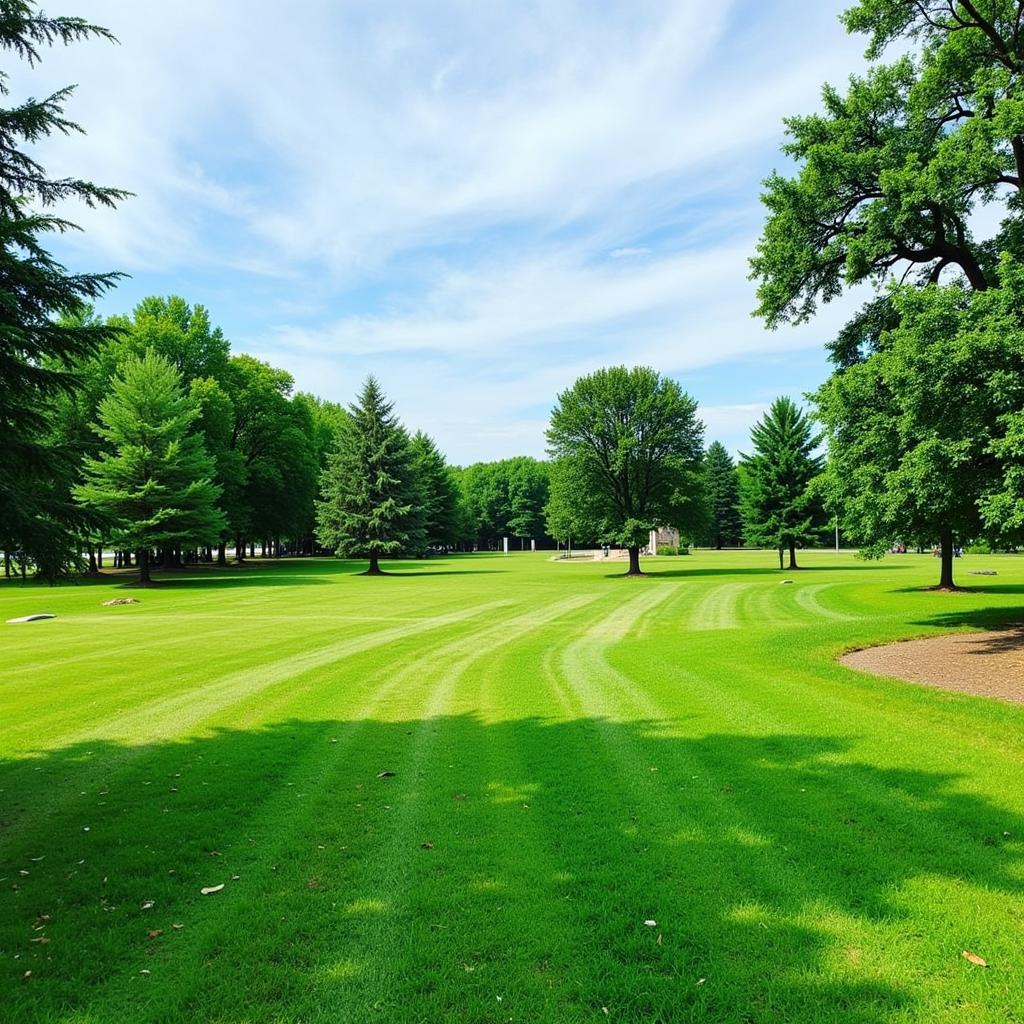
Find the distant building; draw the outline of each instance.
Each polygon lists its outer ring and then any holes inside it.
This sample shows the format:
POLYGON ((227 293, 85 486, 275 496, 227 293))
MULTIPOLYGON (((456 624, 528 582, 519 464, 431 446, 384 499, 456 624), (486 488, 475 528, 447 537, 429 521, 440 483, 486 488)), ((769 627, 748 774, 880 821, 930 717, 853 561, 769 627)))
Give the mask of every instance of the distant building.
POLYGON ((650 531, 648 551, 652 554, 656 554, 659 546, 669 546, 678 548, 680 545, 680 535, 678 529, 671 527, 660 527, 650 531))

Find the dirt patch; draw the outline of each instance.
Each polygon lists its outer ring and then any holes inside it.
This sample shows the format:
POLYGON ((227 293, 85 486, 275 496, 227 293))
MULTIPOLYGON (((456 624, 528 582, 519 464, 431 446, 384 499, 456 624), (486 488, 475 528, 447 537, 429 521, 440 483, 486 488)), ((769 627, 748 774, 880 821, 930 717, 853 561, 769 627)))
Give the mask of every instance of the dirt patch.
POLYGON ((1024 703, 1024 624, 996 631, 941 636, 894 643, 849 653, 839 660, 848 667, 878 675, 899 678, 913 682, 957 692, 991 697, 1015 703, 1024 703))

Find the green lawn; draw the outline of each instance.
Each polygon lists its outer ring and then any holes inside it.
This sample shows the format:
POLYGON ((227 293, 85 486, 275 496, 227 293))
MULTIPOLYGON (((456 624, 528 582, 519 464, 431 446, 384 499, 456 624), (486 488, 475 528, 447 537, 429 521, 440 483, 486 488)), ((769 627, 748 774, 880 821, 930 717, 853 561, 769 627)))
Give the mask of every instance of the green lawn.
POLYGON ((777 1021, 1024 1022, 1024 708, 859 675, 833 662, 846 647, 1021 618, 1024 558, 969 556, 956 564, 970 595, 921 592, 938 574, 935 558, 897 555, 876 566, 826 552, 804 555, 808 570, 779 574, 771 552, 648 559, 649 579, 616 579, 623 565, 551 563, 545 555, 473 556, 392 566, 401 576, 368 580, 351 564, 318 559, 192 574, 151 590, 121 590, 120 581, 56 588, 0 584, 0 618, 51 610, 57 620, 0 630, 0 1021, 34 1022, 777 1021), (137 595, 138 606, 102 607, 106 598, 137 595), (963 949, 986 958, 988 969, 967 963, 963 949), (996 578, 967 576, 973 568, 997 568, 996 578))

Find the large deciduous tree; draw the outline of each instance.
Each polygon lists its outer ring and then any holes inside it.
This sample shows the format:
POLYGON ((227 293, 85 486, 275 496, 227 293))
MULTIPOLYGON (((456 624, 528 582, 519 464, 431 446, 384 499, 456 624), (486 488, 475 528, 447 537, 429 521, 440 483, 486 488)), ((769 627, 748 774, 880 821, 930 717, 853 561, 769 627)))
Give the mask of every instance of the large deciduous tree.
MULTIPOLYGON (((33 148, 50 135, 82 131, 64 112, 74 87, 66 87, 40 100, 30 99, 0 109, 0 428, 0 542, 6 551, 16 550, 34 562, 40 574, 52 577, 66 566, 77 542, 74 533, 84 527, 68 497, 68 486, 59 482, 70 475, 79 450, 54 438, 49 425, 53 399, 76 383, 64 364, 88 353, 113 334, 113 328, 81 315, 88 304, 112 286, 119 274, 70 273, 45 248, 46 236, 75 229, 75 225, 55 210, 75 201, 91 206, 113 206, 128 193, 72 177, 51 178, 33 155, 33 148)), ((96 37, 114 40, 107 30, 78 17, 47 17, 29 0, 6 0, 0 19, 0 49, 35 66, 44 47, 96 37)), ((0 96, 9 96, 8 71, 0 71, 0 96)))
POLYGON ((745 541, 750 544, 778 549, 780 568, 783 568, 783 551, 789 550, 789 569, 797 569, 796 547, 812 543, 820 537, 823 523, 823 514, 819 498, 812 483, 821 471, 823 459, 814 452, 821 439, 814 434, 809 418, 790 398, 780 396, 751 431, 752 453, 741 457, 741 478, 740 507, 745 541))
POLYGON ((954 549, 983 534, 1007 543, 1017 543, 1024 532, 1021 427, 1024 418, 1024 267, 1006 257, 996 286, 981 293, 959 286, 900 289, 892 297, 899 325, 881 336, 873 356, 832 375, 815 396, 821 420, 830 435, 828 492, 856 534, 873 540, 864 553, 875 556, 896 541, 940 544, 940 589, 954 589, 954 549))
POLYGON ((619 365, 579 378, 573 386, 559 395, 547 433, 550 453, 562 464, 555 480, 572 493, 558 494, 556 501, 579 507, 581 521, 594 523, 601 537, 628 549, 630 576, 641 575, 638 553, 647 540, 651 529, 661 526, 692 527, 703 511, 701 462, 703 426, 696 416, 696 402, 673 381, 646 367, 628 368, 619 365))
POLYGON ((107 517, 115 544, 137 550, 140 584, 150 583, 149 554, 153 548, 207 542, 224 528, 223 516, 216 504, 220 489, 212 482, 215 468, 193 426, 200 412, 195 402, 182 393, 180 375, 169 361, 153 352, 127 360, 113 382, 110 393, 100 404, 97 431, 110 448, 85 462, 85 482, 74 489, 78 499, 107 517))
POLYGON ((949 323, 950 309, 974 294, 1006 287, 1005 259, 1019 262, 1024 256, 1024 124, 1021 75, 1024 70, 1024 1, 1012 0, 860 0, 843 15, 847 29, 868 35, 872 67, 842 90, 826 86, 821 113, 787 119, 787 152, 801 164, 792 178, 775 174, 766 182, 767 221, 751 267, 759 283, 759 313, 770 326, 805 320, 851 285, 870 282, 881 289, 830 345, 836 375, 820 393, 832 460, 852 468, 846 449, 855 448, 861 460, 854 475, 829 474, 847 531, 874 552, 893 534, 895 509, 905 518, 904 531, 929 521, 932 535, 915 539, 941 543, 943 586, 950 585, 954 544, 959 533, 977 524, 977 506, 982 503, 991 524, 1013 507, 1013 475, 1003 471, 1000 460, 1014 447, 1009 434, 966 474, 953 440, 968 419, 1010 415, 995 392, 983 393, 984 367, 960 363, 959 393, 971 395, 969 415, 950 409, 949 435, 940 443, 933 416, 941 401, 957 400, 948 388, 948 369, 932 361, 950 353, 920 329, 928 314, 890 286, 894 280, 925 289, 934 317, 949 323), (900 377, 901 398, 888 393, 887 373, 898 367, 914 366, 921 377, 916 383, 900 377), (888 65, 878 62, 891 43, 907 48, 912 50, 888 65), (893 332, 901 336, 897 352, 883 353, 893 332), (998 217, 977 218, 978 209, 992 203, 998 217), (883 480, 899 492, 870 493, 883 480), (900 319, 913 309, 914 325, 904 330, 900 319), (925 439, 931 437, 927 472, 922 462, 925 439), (999 224, 984 237, 977 233, 984 223, 999 224), (953 503, 976 510, 970 515, 952 508, 953 503), (1003 501, 985 497, 1002 488, 1003 501), (936 286, 955 290, 944 299, 936 286))
POLYGON ((367 575, 381 575, 380 557, 417 549, 422 543, 421 511, 417 506, 412 451, 408 434, 393 412, 393 403, 388 402, 375 378, 371 375, 366 381, 356 403, 349 406, 349 416, 339 431, 337 449, 329 456, 327 466, 321 478, 321 499, 317 505, 317 534, 321 543, 344 556, 370 559, 367 575))

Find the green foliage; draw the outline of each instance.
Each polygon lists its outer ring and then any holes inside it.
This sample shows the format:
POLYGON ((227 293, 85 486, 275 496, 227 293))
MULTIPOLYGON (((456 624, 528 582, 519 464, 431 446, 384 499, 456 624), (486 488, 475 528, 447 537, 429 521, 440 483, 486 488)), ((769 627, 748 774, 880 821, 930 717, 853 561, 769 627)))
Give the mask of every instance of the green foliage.
POLYGON ((771 324, 810 317, 819 301, 829 301, 850 283, 882 279, 898 268, 916 272, 919 283, 936 282, 946 268, 954 268, 978 291, 993 284, 999 251, 1021 256, 1020 217, 1024 176, 1024 103, 1019 92, 1024 59, 1019 3, 1008 0, 982 4, 939 0, 864 0, 845 13, 847 28, 870 35, 869 57, 879 58, 886 47, 906 36, 916 41, 915 52, 888 65, 876 64, 862 77, 852 77, 845 93, 826 85, 822 113, 787 119, 787 153, 801 163, 792 179, 774 173, 767 181, 764 199, 769 215, 751 267, 759 283, 759 313, 771 324), (991 239, 974 240, 971 225, 977 207, 1007 200, 1009 216, 991 239))
MULTIPOLYGON (((34 151, 49 135, 68 135, 82 130, 63 113, 73 90, 70 86, 40 100, 30 99, 0 110, 4 141, 0 158, 0 382, 0 547, 18 552, 48 578, 57 576, 73 562, 74 536, 88 525, 68 499, 68 488, 78 451, 52 436, 53 403, 77 384, 65 363, 85 356, 113 335, 113 329, 83 315, 88 304, 113 286, 120 274, 71 274, 49 254, 44 245, 45 236, 75 229, 75 225, 54 210, 76 201, 91 206, 113 206, 128 193, 72 177, 50 178, 35 158, 34 151)), ((72 43, 91 37, 113 39, 109 32, 80 18, 44 16, 32 2, 6 0, 0 19, 0 48, 33 66, 41 60, 43 46, 72 43)), ((0 95, 9 96, 9 72, 0 70, 0 95)))
POLYGON ((739 545, 742 538, 742 524, 739 512, 739 477, 734 463, 725 446, 715 440, 708 448, 704 456, 705 491, 708 520, 706 529, 701 533, 702 538, 716 548, 739 545))
POLYGON ((112 322, 123 329, 125 351, 137 354, 152 351, 163 356, 175 366, 186 384, 197 378, 210 378, 223 382, 228 372, 229 344, 221 329, 212 325, 208 311, 201 305, 191 306, 180 296, 151 296, 142 300, 135 308, 130 318, 112 318, 112 322))
POLYGON ((456 477, 431 437, 419 430, 411 439, 412 470, 416 495, 416 505, 422 518, 422 540, 424 545, 430 547, 451 547, 458 543, 460 530, 459 507, 461 495, 456 477))
POLYGON ((824 517, 819 498, 812 484, 822 469, 822 458, 814 454, 820 438, 815 435, 808 417, 790 398, 780 397, 774 401, 768 411, 752 430, 753 453, 742 456, 740 468, 740 510, 746 543, 756 546, 790 550, 790 567, 795 567, 795 547, 813 543, 820 538, 824 517))
POLYGON ((508 459, 472 465, 461 471, 460 479, 470 539, 484 549, 498 546, 504 536, 527 538, 543 536, 545 526, 545 512, 549 491, 549 470, 546 464, 530 457, 521 456, 508 459))
POLYGON ((423 515, 416 503, 418 497, 414 473, 414 455, 407 432, 393 414, 393 404, 387 401, 374 376, 366 380, 357 402, 349 407, 349 416, 339 433, 337 449, 329 455, 326 469, 321 478, 322 499, 317 503, 317 534, 321 543, 343 556, 370 558, 370 573, 378 572, 378 557, 422 548, 423 542, 423 515))
POLYGON ((621 366, 604 369, 584 377, 558 396, 547 434, 550 452, 563 466, 557 476, 557 506, 577 509, 580 522, 594 525, 599 537, 631 550, 630 572, 639 572, 637 552, 647 542, 650 530, 658 526, 691 527, 703 514, 701 454, 703 428, 696 416, 696 402, 673 381, 644 366, 630 369, 621 366))
POLYGON ((897 540, 931 544, 945 536, 963 543, 985 532, 1007 543, 1024 532, 1024 449, 1020 444, 1024 404, 1024 270, 1008 257, 1000 266, 999 286, 979 293, 957 285, 899 289, 892 295, 900 325, 885 336, 884 345, 866 360, 832 376, 814 396, 829 439, 828 493, 831 505, 841 510, 845 532, 864 544, 868 553, 880 553, 897 540))
POLYGON ((163 545, 205 543, 218 536, 225 524, 216 504, 220 489, 212 482, 214 464, 203 448, 201 437, 191 429, 200 412, 193 400, 182 393, 180 376, 171 363, 152 352, 140 358, 130 357, 112 383, 110 394, 100 403, 97 432, 111 448, 85 461, 85 482, 74 489, 78 500, 102 513, 110 523, 112 540, 120 547, 146 550, 163 545))
POLYGON ((658 545, 656 553, 659 556, 688 556, 690 553, 688 546, 672 545, 658 545))
POLYGON ((225 388, 233 404, 232 447, 241 454, 245 469, 245 481, 238 506, 229 512, 230 526, 236 537, 274 537, 282 534, 306 532, 312 528, 312 512, 320 467, 314 434, 318 434, 317 415, 306 399, 293 403, 290 397, 293 384, 292 376, 246 354, 230 358, 225 388))

